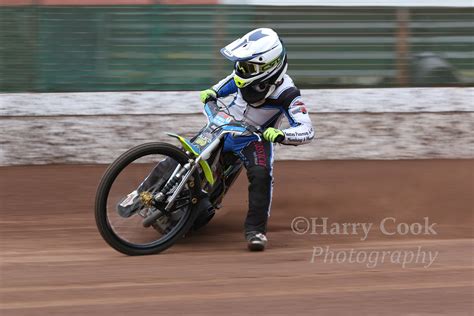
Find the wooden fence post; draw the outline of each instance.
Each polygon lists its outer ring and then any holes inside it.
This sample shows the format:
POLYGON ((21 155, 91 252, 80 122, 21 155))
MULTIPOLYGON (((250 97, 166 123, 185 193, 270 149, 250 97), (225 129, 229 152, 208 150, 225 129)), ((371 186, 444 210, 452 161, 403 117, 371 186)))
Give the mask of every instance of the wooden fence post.
POLYGON ((396 54, 397 76, 397 82, 399 86, 408 86, 410 82, 409 73, 409 55, 410 53, 409 44, 410 28, 409 30, 410 16, 410 12, 408 8, 397 8, 396 13, 397 24, 396 43, 396 54))

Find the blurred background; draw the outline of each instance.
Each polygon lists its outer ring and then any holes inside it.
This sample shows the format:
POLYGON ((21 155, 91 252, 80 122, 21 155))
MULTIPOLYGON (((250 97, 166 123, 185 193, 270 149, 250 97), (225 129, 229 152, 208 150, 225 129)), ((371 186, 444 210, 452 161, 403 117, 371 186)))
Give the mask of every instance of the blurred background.
POLYGON ((287 45, 290 65, 289 72, 300 88, 383 87, 446 86, 472 86, 474 82, 474 36, 474 10, 470 0, 445 1, 433 0, 419 1, 419 5, 406 0, 352 1, 210 0, 2 0, 0 12, 0 73, 0 91, 7 92, 33 91, 38 92, 144 90, 194 90, 206 88, 228 74, 232 68, 231 64, 219 55, 219 50, 229 42, 255 28, 262 27, 275 28, 287 45))

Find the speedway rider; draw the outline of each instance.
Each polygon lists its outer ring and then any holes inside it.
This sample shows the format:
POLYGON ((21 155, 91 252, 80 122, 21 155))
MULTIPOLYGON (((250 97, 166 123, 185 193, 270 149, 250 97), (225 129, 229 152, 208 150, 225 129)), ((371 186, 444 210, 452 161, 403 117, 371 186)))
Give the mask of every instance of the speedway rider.
MULTIPOLYGON (((314 138, 314 133, 309 115, 301 99, 299 90, 295 87, 292 80, 286 73, 288 65, 286 52, 283 44, 276 32, 265 27, 252 31, 223 48, 221 52, 226 58, 234 62, 234 72, 209 89, 200 92, 200 96, 202 103, 233 94, 234 98, 228 106, 230 114, 236 118, 263 130, 263 138, 260 142, 253 136, 247 137, 243 136, 235 137, 226 135, 223 152, 241 160, 246 168, 249 181, 249 206, 245 224, 245 236, 250 250, 264 250, 267 242, 266 234, 272 196, 273 178, 273 144, 298 145, 310 142, 314 138), (281 121, 286 117, 290 126, 284 130, 279 129, 281 121)), ((116 206, 119 215, 126 218, 138 209, 139 191, 154 185, 169 168, 170 161, 164 160, 158 164, 137 190, 131 193, 116 206)), ((209 220, 214 214, 213 208, 209 214, 204 214, 209 220)))
POLYGON ((310 142, 315 137, 309 114, 301 99, 300 92, 295 86, 292 80, 286 73, 288 67, 286 49, 276 32, 268 28, 260 28, 250 32, 221 49, 222 55, 234 63, 234 72, 209 89, 205 90, 200 93, 201 102, 205 103, 210 100, 236 94, 228 107, 231 114, 238 120, 243 120, 252 125, 264 130, 262 141, 257 141, 253 138, 243 137, 227 137, 224 144, 224 152, 232 152, 240 158, 246 167, 249 184, 249 204, 247 216, 245 222, 245 236, 250 250, 263 250, 267 244, 266 232, 272 197, 273 177, 273 143, 280 143, 286 145, 298 145, 310 142), (283 129, 279 129, 281 121, 286 117, 290 127, 283 129))

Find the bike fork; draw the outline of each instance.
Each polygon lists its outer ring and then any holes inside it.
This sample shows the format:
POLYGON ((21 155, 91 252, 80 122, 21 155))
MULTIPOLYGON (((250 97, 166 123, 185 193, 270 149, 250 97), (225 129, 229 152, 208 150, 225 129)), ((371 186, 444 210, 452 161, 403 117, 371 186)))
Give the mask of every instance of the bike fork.
MULTIPOLYGON (((148 227, 152 225, 162 214, 169 215, 169 212, 173 206, 176 199, 181 192, 184 186, 197 167, 200 157, 195 160, 190 159, 183 167, 178 166, 173 173, 172 177, 171 177, 163 188, 154 198, 154 203, 162 202, 166 196, 168 192, 172 189, 178 184, 172 195, 168 200, 167 204, 164 210, 157 209, 151 214, 144 219, 142 223, 144 227, 148 227)), ((194 204, 198 202, 193 198, 192 203, 194 204)))

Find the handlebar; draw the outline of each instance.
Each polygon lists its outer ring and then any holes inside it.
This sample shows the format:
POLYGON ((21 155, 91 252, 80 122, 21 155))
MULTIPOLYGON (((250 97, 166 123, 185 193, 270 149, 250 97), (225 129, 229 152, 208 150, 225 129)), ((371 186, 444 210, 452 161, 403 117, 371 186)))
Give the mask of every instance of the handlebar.
POLYGON ((261 141, 261 137, 264 133, 260 129, 241 120, 237 120, 230 112, 228 107, 222 100, 211 98, 214 100, 210 100, 205 103, 207 103, 211 105, 214 105, 216 112, 223 112, 232 117, 233 121, 233 122, 221 125, 216 128, 212 131, 213 133, 219 130, 224 126, 235 125, 242 127, 248 131, 250 133, 258 137, 259 141, 261 141))

